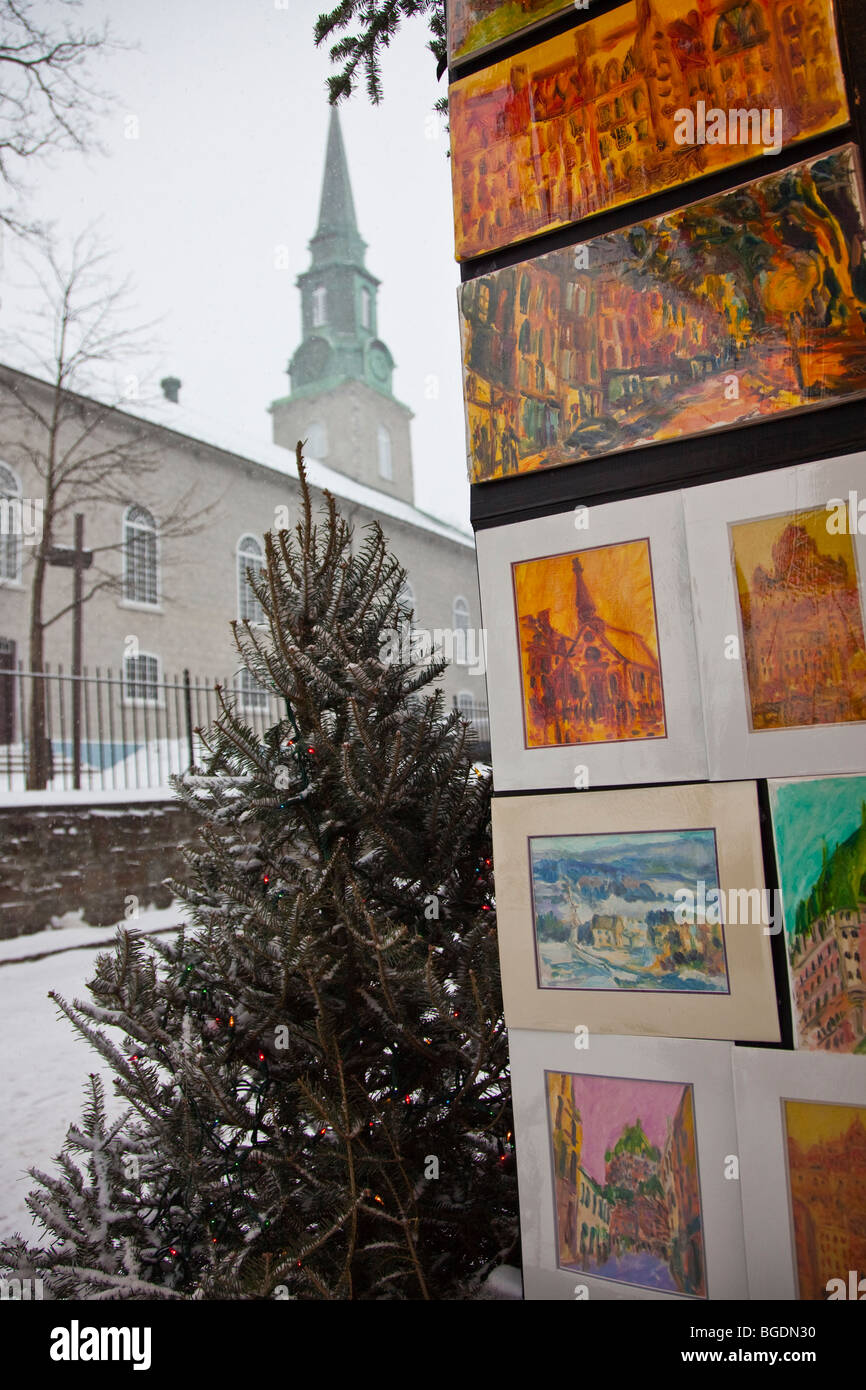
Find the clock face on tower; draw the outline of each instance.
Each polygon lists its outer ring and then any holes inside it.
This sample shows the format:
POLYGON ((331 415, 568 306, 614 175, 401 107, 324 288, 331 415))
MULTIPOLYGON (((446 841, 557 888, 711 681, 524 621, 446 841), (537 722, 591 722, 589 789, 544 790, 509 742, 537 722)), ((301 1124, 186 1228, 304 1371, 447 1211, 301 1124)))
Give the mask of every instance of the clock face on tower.
POLYGON ((388 354, 382 347, 373 345, 369 352, 369 362, 371 371, 376 381, 385 384, 389 380, 390 364, 388 354))
POLYGON ((293 374, 299 384, 306 384, 326 376, 331 354, 330 345, 322 338, 316 337, 308 340, 298 349, 292 364, 293 374))

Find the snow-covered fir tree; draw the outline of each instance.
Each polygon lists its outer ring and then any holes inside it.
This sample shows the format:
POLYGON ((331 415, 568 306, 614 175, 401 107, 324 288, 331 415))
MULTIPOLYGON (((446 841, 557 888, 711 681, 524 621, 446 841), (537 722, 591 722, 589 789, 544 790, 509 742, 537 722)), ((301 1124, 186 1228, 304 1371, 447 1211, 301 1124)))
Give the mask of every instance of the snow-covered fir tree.
POLYGON ((42 1276, 50 1298, 142 1298, 451 1299, 472 1296, 493 1266, 514 1257, 518 1231, 506 1034, 502 1015, 492 890, 488 779, 473 766, 469 729, 432 684, 444 665, 435 659, 421 668, 392 657, 387 637, 411 617, 399 596, 406 575, 376 525, 353 547, 351 529, 326 493, 326 510, 315 516, 298 446, 304 512, 295 530, 266 537, 267 570, 250 579, 266 617, 263 626, 235 625, 236 642, 245 667, 280 697, 285 715, 259 739, 223 692, 204 767, 177 780, 176 791, 201 820, 200 840, 188 853, 190 881, 173 885, 192 919, 169 943, 119 932, 115 951, 99 956, 89 1002, 57 1003, 109 1064, 125 1113, 110 1123, 98 1079, 91 1078, 83 1121, 71 1128, 55 1175, 38 1174, 28 1204, 47 1234, 41 1250, 18 1240, 0 1250, 5 1271, 42 1276))

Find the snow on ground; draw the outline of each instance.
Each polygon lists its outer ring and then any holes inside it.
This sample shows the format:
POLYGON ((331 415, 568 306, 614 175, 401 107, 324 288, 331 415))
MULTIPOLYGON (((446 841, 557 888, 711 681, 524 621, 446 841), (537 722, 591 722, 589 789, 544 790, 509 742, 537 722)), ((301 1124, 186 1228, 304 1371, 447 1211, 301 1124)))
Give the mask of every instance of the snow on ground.
MULTIPOLYGON (((0 1051, 0 1113, 5 1121, 0 1128, 0 1238, 18 1231, 27 1238, 41 1239, 25 1207, 25 1197, 33 1184, 26 1171, 31 1165, 50 1173, 69 1124, 80 1119, 84 1085, 90 1072, 98 1072, 105 1079, 107 1104, 116 1112, 120 1109, 112 1094, 109 1069, 46 995, 53 989, 69 1002, 76 998, 87 998, 86 982, 92 975, 97 953, 111 944, 115 929, 72 925, 0 942, 0 1017, 3 1023, 0 1051), (40 954, 39 960, 21 960, 22 956, 40 954)), ((183 909, 148 910, 126 926, 149 934, 180 923, 183 909)))
MULTIPOLYGON (((54 921, 58 924, 37 933, 27 934, 0 941, 0 964, 32 957, 39 957, 103 943, 109 947, 115 938, 116 926, 96 927, 82 923, 82 912, 68 912, 54 921)), ((177 926, 182 919, 183 909, 176 904, 166 909, 150 909, 140 912, 137 918, 122 923, 128 930, 148 933, 165 930, 177 926)))

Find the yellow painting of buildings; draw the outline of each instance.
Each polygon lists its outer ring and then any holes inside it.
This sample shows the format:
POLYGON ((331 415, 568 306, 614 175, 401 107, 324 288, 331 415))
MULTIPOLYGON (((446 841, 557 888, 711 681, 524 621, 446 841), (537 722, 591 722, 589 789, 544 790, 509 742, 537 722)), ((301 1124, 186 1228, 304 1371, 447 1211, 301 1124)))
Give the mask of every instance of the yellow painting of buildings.
POLYGON ((756 731, 866 721, 866 640, 852 535, 829 533, 826 508, 737 523, 730 528, 743 635, 752 728, 756 731))
POLYGON ((462 261, 764 154, 767 133, 746 120, 726 126, 726 139, 707 117, 711 112, 773 113, 774 150, 846 124, 848 108, 831 0, 744 0, 739 5, 723 0, 632 0, 609 13, 453 83, 449 92, 456 255, 462 261), (691 116, 690 135, 683 124, 683 112, 691 116))
POLYGON ((786 1100, 783 1104, 788 1154, 788 1165, 799 1299, 826 1301, 828 1281, 848 1278, 849 1271, 866 1272, 866 1107, 786 1100))

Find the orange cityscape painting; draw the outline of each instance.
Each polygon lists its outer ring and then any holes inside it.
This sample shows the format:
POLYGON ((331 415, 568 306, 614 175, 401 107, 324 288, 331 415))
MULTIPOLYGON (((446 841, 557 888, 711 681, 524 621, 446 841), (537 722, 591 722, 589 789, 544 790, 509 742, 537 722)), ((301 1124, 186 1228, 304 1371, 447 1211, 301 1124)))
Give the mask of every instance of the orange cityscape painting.
POLYGON ((859 159, 855 146, 846 146, 669 213, 472 278, 459 291, 470 481, 483 482, 739 425, 860 396, 866 391, 866 220, 859 159))
POLYGON ((666 737, 666 730, 649 541, 645 539, 515 563, 512 568, 521 661, 526 747, 531 748, 666 737))
POLYGON ((742 625, 752 729, 756 731, 866 721, 866 639, 853 540, 849 533, 835 534, 828 530, 829 512, 824 508, 731 524, 730 533, 742 625))
POLYGON ((632 0, 610 12, 451 84, 450 101, 456 256, 461 261, 659 192, 847 124, 848 108, 831 0, 793 6, 790 0, 663 0, 632 0))
POLYGON ((789 1184, 799 1300, 827 1301, 829 1282, 840 1279, 847 1284, 850 1270, 866 1275, 866 1107, 788 1100, 782 1102, 786 1131, 789 1184))

